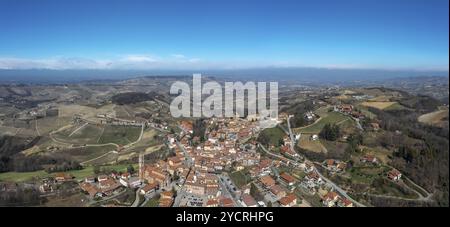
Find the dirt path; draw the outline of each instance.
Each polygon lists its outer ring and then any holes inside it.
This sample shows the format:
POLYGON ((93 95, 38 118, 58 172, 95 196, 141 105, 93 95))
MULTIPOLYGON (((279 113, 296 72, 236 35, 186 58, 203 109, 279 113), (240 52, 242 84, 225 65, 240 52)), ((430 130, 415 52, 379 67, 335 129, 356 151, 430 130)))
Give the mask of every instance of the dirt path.
POLYGON ((78 131, 82 129, 88 125, 90 123, 86 123, 84 124, 78 128, 73 131, 68 137, 70 137, 78 131))
POLYGON ((35 120, 35 129, 38 136, 41 136, 40 132, 38 128, 38 122, 36 118, 35 120))
POLYGON ((115 151, 110 151, 106 153, 95 158, 85 161, 80 163, 80 165, 86 165, 86 163, 90 163, 89 162, 97 160, 110 154, 114 152, 115 151))

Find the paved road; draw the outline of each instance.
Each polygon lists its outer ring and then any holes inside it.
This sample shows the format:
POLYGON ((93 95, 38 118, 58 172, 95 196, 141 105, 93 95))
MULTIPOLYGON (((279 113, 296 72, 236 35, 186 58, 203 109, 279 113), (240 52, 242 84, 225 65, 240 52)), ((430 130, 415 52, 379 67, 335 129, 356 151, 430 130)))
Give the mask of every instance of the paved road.
POLYGON ((423 196, 422 193, 419 192, 413 188, 405 184, 406 186, 415 192, 419 196, 419 200, 423 201, 427 201, 428 202, 433 201, 432 197, 434 194, 435 193, 430 193, 422 187, 418 185, 410 179, 407 177, 403 175, 402 177, 404 182, 405 180, 412 184, 416 187, 422 190, 422 191, 426 193, 426 196, 423 196))
MULTIPOLYGON (((349 200, 356 205, 360 207, 365 207, 365 205, 360 203, 357 201, 351 198, 346 192, 346 191, 341 188, 333 182, 327 178, 325 177, 316 169, 315 172, 330 185, 338 192, 349 200)), ((288 118, 288 128, 290 134, 291 142, 291 149, 295 152, 293 145, 294 143, 294 139, 290 125, 290 121, 289 120, 291 118, 288 118)), ((306 158, 305 156, 305 160, 307 160, 306 158)))
POLYGON ((187 167, 192 167, 193 165, 194 164, 192 159, 185 149, 183 145, 177 140, 176 142, 178 147, 181 149, 185 156, 187 163, 185 163, 189 166, 187 167))
POLYGON ((78 128, 73 131, 72 132, 68 137, 70 137, 78 131, 82 129, 88 125, 90 123, 86 123, 84 124, 78 128))
POLYGON ((130 148, 136 144, 137 143, 141 141, 143 136, 144 130, 144 126, 145 128, 144 124, 142 124, 141 129, 140 135, 138 139, 135 141, 124 146, 124 148, 125 150, 130 148))
POLYGON ((427 202, 434 201, 430 199, 432 198, 424 197, 416 199, 412 198, 408 198, 393 196, 387 195, 383 195, 367 193, 363 193, 364 195, 368 195, 369 196, 382 198, 395 199, 407 201, 418 201, 427 202))
POLYGON ((219 177, 219 184, 222 190, 222 195, 228 197, 232 199, 235 207, 241 207, 241 205, 238 201, 228 189, 225 182, 226 182, 226 178, 230 179, 229 176, 220 175, 216 175, 219 177))
POLYGON ((326 182, 330 185, 337 191, 357 206, 362 207, 366 207, 365 205, 360 203, 349 196, 346 192, 346 191, 341 188, 333 182, 327 178, 325 177, 316 169, 316 171, 315 172, 326 182))
POLYGON ((131 206, 132 207, 138 207, 138 206, 140 203, 140 198, 139 193, 140 189, 139 187, 136 191, 136 192, 135 196, 136 194, 135 200, 131 206))
POLYGON ((291 150, 296 153, 295 150, 294 145, 295 147, 295 139, 293 134, 292 131, 290 124, 290 118, 291 118, 289 115, 287 122, 289 134, 291 142, 291 150))
POLYGON ((287 158, 281 155, 275 154, 270 152, 267 148, 260 144, 257 145, 262 149, 263 149, 263 151, 272 156, 282 159, 287 159, 287 158))

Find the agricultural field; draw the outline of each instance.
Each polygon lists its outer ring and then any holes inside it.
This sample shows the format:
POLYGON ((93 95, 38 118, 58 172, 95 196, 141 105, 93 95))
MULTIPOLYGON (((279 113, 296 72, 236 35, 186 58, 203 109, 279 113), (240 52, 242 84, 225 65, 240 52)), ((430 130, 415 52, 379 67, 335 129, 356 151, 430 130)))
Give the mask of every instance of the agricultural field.
POLYGON ((103 133, 98 141, 99 144, 114 143, 120 145, 125 145, 134 142, 138 139, 140 135, 141 129, 140 127, 115 126, 113 126, 107 125, 104 129, 103 133))
POLYGON ((331 106, 324 106, 320 107, 313 112, 321 117, 324 116, 326 116, 332 108, 331 106))
POLYGON ((346 120, 349 120, 349 117, 337 112, 329 112, 324 116, 317 122, 311 125, 304 127, 295 129, 293 130, 297 133, 318 134, 326 124, 338 124, 346 120))
MULTIPOLYGON (((371 147, 364 146, 360 146, 359 148, 364 155, 372 155, 377 158, 380 163, 389 163, 391 160, 390 156, 392 155, 392 151, 385 148, 381 146, 371 147)), ((359 159, 362 158, 363 155, 360 157, 354 157, 357 158, 359 162, 359 159)))
POLYGON ((339 157, 339 159, 346 159, 346 155, 348 154, 346 151, 348 144, 343 142, 334 141, 322 140, 321 142, 322 144, 331 155, 335 157, 339 157))
POLYGON ((384 95, 380 95, 382 96, 378 96, 369 100, 369 102, 389 102, 391 98, 390 96, 384 95))
POLYGON ((74 193, 74 194, 67 196, 58 196, 46 197, 47 201, 43 204, 40 206, 45 207, 83 207, 87 206, 88 202, 85 195, 81 193, 74 193))
POLYGON ((105 145, 107 146, 94 146, 86 147, 72 148, 67 150, 61 151, 66 154, 70 155, 71 158, 78 162, 84 162, 101 156, 104 155, 109 152, 114 151, 117 149, 115 146, 109 145, 105 145))
POLYGON ((50 133, 50 132, 62 127, 71 123, 72 119, 71 117, 46 117, 38 119, 37 119, 34 126, 35 126, 38 132, 42 135, 50 133))
POLYGON ((444 127, 446 123, 448 127, 448 124, 449 110, 447 109, 442 109, 444 110, 440 110, 422 115, 418 117, 418 121, 425 124, 434 125, 440 127, 444 127))
POLYGON ((385 172, 387 171, 385 168, 377 166, 355 166, 348 170, 348 174, 350 174, 352 183, 355 184, 366 184, 371 185, 374 180, 384 176, 385 172))
POLYGON ((397 102, 384 109, 386 111, 402 110, 410 110, 410 109, 404 106, 397 102))
POLYGON ((407 185, 401 185, 400 183, 396 183, 385 178, 380 178, 376 180, 375 180, 372 185, 371 191, 370 193, 378 195, 383 195, 402 198, 417 199, 418 195, 414 192, 409 189, 410 188, 404 187, 407 185))
POLYGON ((365 101, 367 102, 362 102, 361 105, 368 107, 372 107, 378 109, 383 110, 395 104, 399 104, 397 102, 383 101, 365 101))
POLYGON ((229 175, 231 179, 238 188, 239 186, 239 188, 249 183, 250 183, 251 179, 247 171, 248 170, 240 170, 242 171, 237 171, 230 174, 229 175))
POLYGON ((284 131, 278 127, 273 127, 275 128, 268 128, 261 132, 260 137, 263 136, 264 136, 269 139, 269 143, 272 145, 278 146, 280 141, 281 140, 282 140, 285 135, 286 135, 284 131))
POLYGON ((116 112, 116 117, 122 119, 128 119, 132 120, 134 116, 134 111, 131 110, 131 108, 125 105, 119 105, 114 107, 115 114, 116 112))
POLYGON ((367 107, 359 104, 359 105, 356 106, 357 110, 364 114, 367 118, 372 119, 376 118, 376 115, 368 110, 367 107))
POLYGON ((81 105, 60 105, 59 108, 59 117, 68 117, 72 118, 73 116, 78 115, 82 116, 82 118, 87 119, 93 121, 99 121, 99 118, 95 117, 99 114, 115 114, 114 107, 116 106, 111 104, 112 105, 106 105, 99 108, 90 107, 81 105))
MULTIPOLYGON (((43 170, 38 171, 28 172, 8 172, 0 173, 0 182, 22 182, 40 179, 48 177, 53 177, 56 173, 48 173, 43 170)), ((95 175, 93 166, 89 166, 79 170, 73 170, 65 172, 71 175, 77 180, 82 180, 87 177, 95 175)), ((110 170, 114 170, 120 172, 126 172, 128 164, 119 164, 117 165, 112 165, 102 166, 102 167, 110 170)), ((133 166, 137 169, 137 164, 133 166)))
POLYGON ((302 135, 297 145, 298 146, 302 149, 314 152, 321 153, 327 153, 327 150, 322 144, 319 140, 313 141, 311 139, 311 135, 302 135))
POLYGON ((19 128, 10 127, 6 126, 0 126, 0 135, 11 135, 11 136, 15 135, 19 132, 20 132, 21 129, 19 128))
POLYGON ((71 144, 97 144, 102 134, 103 129, 102 126, 98 126, 90 124, 80 123, 64 129, 52 135, 59 141, 65 142, 71 144))

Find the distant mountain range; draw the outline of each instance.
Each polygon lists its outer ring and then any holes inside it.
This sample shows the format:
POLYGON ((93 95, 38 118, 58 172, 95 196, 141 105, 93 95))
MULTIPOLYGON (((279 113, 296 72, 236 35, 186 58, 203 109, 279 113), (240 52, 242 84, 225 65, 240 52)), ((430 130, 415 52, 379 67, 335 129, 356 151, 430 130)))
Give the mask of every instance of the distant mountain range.
POLYGON ((424 71, 402 70, 353 69, 304 68, 255 68, 253 69, 215 70, 154 70, 150 71, 128 70, 37 70, 0 70, 0 83, 6 84, 11 83, 73 83, 85 81, 119 80, 144 76, 163 76, 167 75, 176 76, 189 76, 195 73, 201 73, 208 76, 222 77, 237 80, 274 81, 292 81, 314 83, 351 84, 353 83, 372 82, 396 78, 429 76, 448 77, 449 71, 424 71))

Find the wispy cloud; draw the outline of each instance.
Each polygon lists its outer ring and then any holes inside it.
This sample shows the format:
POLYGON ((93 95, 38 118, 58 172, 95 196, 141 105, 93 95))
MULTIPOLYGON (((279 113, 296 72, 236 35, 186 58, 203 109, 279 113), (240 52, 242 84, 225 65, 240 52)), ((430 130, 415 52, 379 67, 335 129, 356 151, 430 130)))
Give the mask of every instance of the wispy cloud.
MULTIPOLYGON (((179 53, 166 56, 159 56, 148 54, 126 54, 117 56, 113 58, 98 59, 70 57, 57 57, 37 59, 26 58, 0 57, 0 69, 43 69, 62 70, 73 69, 124 70, 141 70, 164 69, 178 70, 176 69, 191 70, 222 69, 241 69, 252 68, 275 67, 285 68, 294 67, 309 67, 318 68, 341 69, 395 69, 387 67, 352 64, 336 64, 308 65, 304 64, 300 61, 247 61, 243 60, 225 61, 217 61, 205 60, 200 58, 190 57, 179 53)), ((441 66, 414 68, 410 67, 398 68, 394 70, 426 70, 449 71, 448 65, 441 66)))
POLYGON ((77 58, 58 57, 38 59, 6 57, 0 57, 0 69, 52 69, 56 70, 75 69, 145 69, 168 68, 193 68, 207 66, 209 63, 198 58, 189 58, 184 55, 178 54, 171 55, 167 57, 156 56, 147 54, 127 54, 115 58, 105 59, 77 58))
POLYGON ((171 56, 178 59, 182 59, 187 58, 182 54, 172 54, 171 56))

